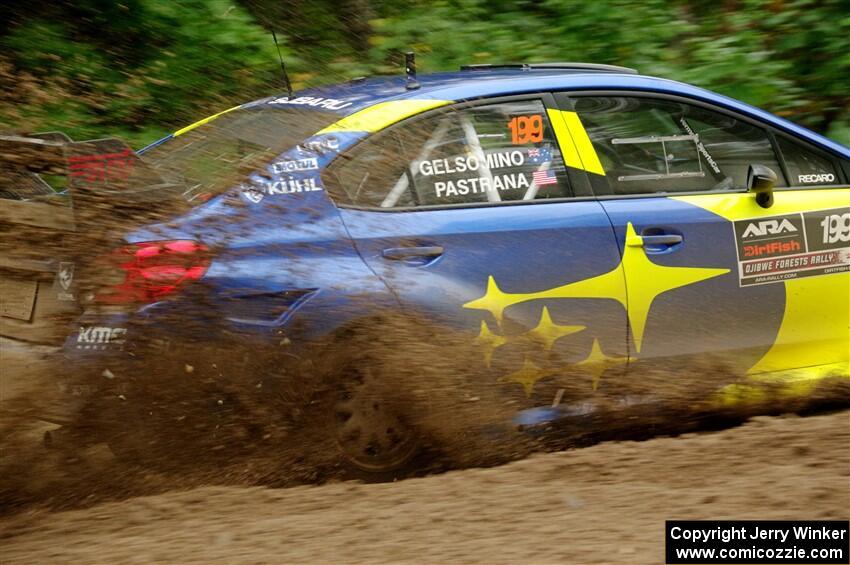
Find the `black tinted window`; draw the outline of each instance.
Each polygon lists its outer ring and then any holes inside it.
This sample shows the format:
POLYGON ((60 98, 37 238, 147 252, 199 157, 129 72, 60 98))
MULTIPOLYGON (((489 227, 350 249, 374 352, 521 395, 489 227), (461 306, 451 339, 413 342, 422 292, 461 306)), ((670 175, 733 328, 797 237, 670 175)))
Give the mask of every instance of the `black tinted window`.
POLYGON ((575 107, 601 161, 611 192, 618 194, 658 193, 746 188, 747 171, 750 164, 765 164, 777 173, 780 185, 784 184, 779 164, 767 134, 763 129, 725 114, 678 102, 653 98, 627 97, 576 97, 575 107))
POLYGON ((820 185, 841 184, 840 175, 833 160, 783 136, 777 136, 777 141, 784 158, 792 186, 820 185))

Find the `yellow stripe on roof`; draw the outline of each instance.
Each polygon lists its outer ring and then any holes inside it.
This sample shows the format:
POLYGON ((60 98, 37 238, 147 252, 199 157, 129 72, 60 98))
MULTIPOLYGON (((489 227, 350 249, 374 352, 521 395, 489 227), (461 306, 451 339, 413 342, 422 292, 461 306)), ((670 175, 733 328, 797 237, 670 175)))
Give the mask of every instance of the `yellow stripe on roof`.
POLYGON ((412 99, 413 100, 398 100, 379 103, 354 113, 319 131, 317 135, 336 132, 376 132, 413 115, 435 108, 449 104, 451 102, 444 100, 412 99))
POLYGON ((213 120, 224 114, 237 109, 241 107, 241 105, 238 105, 205 118, 181 129, 173 133, 175 137, 192 130, 213 120))

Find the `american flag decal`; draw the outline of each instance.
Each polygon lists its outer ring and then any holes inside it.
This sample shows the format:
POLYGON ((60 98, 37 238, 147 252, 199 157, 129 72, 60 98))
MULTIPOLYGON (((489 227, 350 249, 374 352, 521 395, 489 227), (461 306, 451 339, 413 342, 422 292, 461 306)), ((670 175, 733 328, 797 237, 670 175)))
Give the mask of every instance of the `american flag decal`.
POLYGON ((557 184, 557 178, 555 172, 552 170, 545 170, 543 171, 537 171, 532 173, 532 177, 533 181, 538 187, 550 184, 557 184))

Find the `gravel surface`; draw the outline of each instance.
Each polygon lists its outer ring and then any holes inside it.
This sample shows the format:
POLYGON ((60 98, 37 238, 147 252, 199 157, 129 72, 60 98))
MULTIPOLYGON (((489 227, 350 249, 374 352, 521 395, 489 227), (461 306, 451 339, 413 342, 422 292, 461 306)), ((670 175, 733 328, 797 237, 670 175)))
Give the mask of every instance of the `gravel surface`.
POLYGON ((638 442, 610 442, 583 449, 539 455, 496 468, 467 470, 385 484, 340 483, 284 489, 208 487, 106 503, 80 510, 57 512, 30 510, 0 520, 0 563, 17 563, 445 563, 663 563, 664 519, 848 519, 850 515, 850 411, 815 416, 757 417, 739 428, 638 442))

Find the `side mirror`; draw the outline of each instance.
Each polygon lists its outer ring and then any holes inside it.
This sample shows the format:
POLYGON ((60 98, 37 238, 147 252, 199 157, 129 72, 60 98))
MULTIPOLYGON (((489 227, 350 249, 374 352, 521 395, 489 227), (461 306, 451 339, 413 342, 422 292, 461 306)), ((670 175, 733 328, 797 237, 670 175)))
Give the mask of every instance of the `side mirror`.
POLYGON ((766 166, 758 164, 751 164, 748 169, 747 182, 747 186, 748 192, 756 193, 756 201, 762 208, 769 208, 773 203, 773 189, 777 181, 777 175, 773 170, 766 166))

